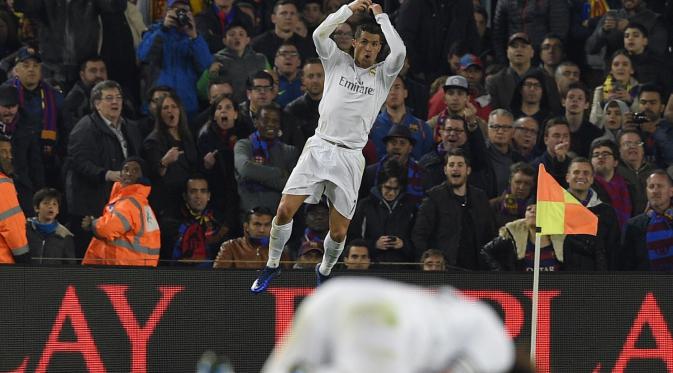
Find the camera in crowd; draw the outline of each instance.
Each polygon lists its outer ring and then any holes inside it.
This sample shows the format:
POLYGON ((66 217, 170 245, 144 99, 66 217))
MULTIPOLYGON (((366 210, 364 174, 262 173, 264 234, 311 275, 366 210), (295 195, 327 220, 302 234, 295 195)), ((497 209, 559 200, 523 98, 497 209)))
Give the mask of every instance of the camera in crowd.
POLYGON ((184 9, 178 9, 177 11, 176 9, 176 14, 175 18, 176 22, 179 27, 189 26, 191 23, 190 19, 188 15, 188 11, 184 9))
POLYGON ((640 124, 645 123, 650 121, 650 119, 646 112, 634 112, 632 122, 636 124, 640 124))

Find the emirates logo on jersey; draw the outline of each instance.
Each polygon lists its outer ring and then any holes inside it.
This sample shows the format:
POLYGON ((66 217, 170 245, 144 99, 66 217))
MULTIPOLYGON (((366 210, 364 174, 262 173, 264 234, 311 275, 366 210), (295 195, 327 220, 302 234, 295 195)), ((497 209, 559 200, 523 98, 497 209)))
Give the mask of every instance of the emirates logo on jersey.
POLYGON ((341 76, 338 84, 343 87, 352 92, 360 94, 374 95, 374 88, 363 85, 362 82, 357 83, 349 81, 349 80, 342 76, 341 76))

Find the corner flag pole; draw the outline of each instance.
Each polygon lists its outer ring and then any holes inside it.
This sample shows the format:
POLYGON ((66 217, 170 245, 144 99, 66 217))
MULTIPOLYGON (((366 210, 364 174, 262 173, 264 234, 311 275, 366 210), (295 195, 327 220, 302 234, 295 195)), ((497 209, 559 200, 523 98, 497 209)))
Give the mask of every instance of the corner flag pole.
POLYGON ((534 272, 532 298, 531 334, 530 351, 530 360, 533 366, 535 366, 536 358, 536 346, 538 311, 538 303, 539 281, 540 264, 541 228, 536 226, 535 250, 534 255, 534 272))

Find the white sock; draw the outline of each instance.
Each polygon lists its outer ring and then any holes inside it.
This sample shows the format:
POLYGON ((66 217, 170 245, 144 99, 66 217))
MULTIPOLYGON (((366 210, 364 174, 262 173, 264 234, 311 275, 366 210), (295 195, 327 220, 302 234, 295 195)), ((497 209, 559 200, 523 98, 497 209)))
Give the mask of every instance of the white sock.
POLYGON ((334 267, 338 260, 344 248, 345 239, 342 243, 334 241, 331 237, 330 233, 328 232, 324 240, 324 253, 322 261, 319 268, 320 273, 326 276, 329 276, 333 267, 334 267))
POLYGON ((278 268, 283 251, 283 250, 292 233, 293 220, 284 225, 276 225, 276 219, 274 216, 270 233, 269 250, 269 257, 267 262, 267 266, 273 268, 278 268))

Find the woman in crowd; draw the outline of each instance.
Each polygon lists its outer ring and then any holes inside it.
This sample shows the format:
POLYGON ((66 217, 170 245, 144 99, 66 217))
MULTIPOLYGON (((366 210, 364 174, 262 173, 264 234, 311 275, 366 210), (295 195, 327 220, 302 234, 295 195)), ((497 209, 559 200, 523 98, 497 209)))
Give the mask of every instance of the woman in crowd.
POLYGON ((612 55, 610 69, 602 85, 595 88, 592 108, 590 114, 589 121, 599 127, 603 122, 604 108, 607 103, 614 99, 621 100, 629 106, 633 107, 634 103, 633 95, 635 94, 634 88, 639 84, 634 77, 634 70, 631 59, 625 50, 618 50, 612 55))
POLYGON ((197 164, 197 153, 195 144, 189 130, 186 113, 180 100, 175 92, 170 92, 161 99, 157 106, 155 117, 155 127, 145 140, 143 145, 144 157, 148 161, 149 173, 153 188, 150 200, 152 205, 158 213, 160 219, 164 216, 178 211, 183 204, 182 191, 186 181, 196 168, 197 164))
POLYGON ((617 143, 618 135, 626 121, 626 114, 630 112, 628 105, 624 102, 618 99, 608 100, 603 109, 603 115, 602 122, 598 125, 604 129, 604 134, 598 139, 607 139, 617 143))
POLYGON ((238 105, 229 95, 220 95, 215 98, 210 108, 210 117, 199 133, 197 140, 199 167, 208 178, 209 185, 218 187, 211 187, 211 202, 215 208, 224 214, 224 218, 231 228, 238 227, 238 216, 240 203, 235 175, 233 148, 238 139, 247 137, 249 133, 237 125, 238 113, 238 105))
MULTIPOLYGON (((536 219, 536 208, 535 199, 530 199, 526 208, 525 218, 508 223, 500 229, 499 236, 485 245, 481 252, 482 258, 490 269, 496 271, 533 271, 534 262, 536 219)), ((581 235, 543 235, 540 239, 540 271, 576 270, 607 270, 604 249, 594 247, 581 235)))

